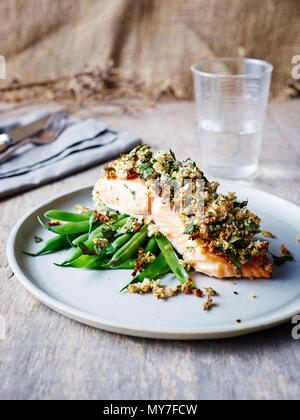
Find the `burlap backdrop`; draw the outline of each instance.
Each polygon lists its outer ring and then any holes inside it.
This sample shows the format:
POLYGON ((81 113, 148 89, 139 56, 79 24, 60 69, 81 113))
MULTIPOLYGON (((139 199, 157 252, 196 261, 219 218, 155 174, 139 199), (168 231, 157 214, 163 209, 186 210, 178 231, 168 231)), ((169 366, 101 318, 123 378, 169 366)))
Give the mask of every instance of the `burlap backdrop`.
POLYGON ((171 86, 178 97, 191 97, 192 89, 190 65, 194 62, 213 57, 234 56, 244 56, 265 59, 275 66, 272 87, 273 96, 285 96, 289 85, 293 83, 291 76, 291 60, 294 55, 300 54, 300 0, 117 0, 1 0, 0 52, 7 60, 7 82, 1 81, 1 86, 15 78, 25 82, 39 81, 71 74, 106 63, 112 59, 124 75, 135 76, 143 81, 151 92, 156 92, 163 86, 171 86))

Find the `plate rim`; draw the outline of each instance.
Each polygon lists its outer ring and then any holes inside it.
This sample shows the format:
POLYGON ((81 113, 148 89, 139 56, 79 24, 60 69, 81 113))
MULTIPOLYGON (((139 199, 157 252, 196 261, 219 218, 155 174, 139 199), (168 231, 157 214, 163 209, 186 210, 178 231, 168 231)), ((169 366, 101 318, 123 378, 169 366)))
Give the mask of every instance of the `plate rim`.
MULTIPOLYGON (((26 274, 22 271, 14 252, 17 235, 25 221, 41 208, 48 205, 52 202, 83 191, 88 189, 92 189, 93 185, 89 185, 74 189, 52 197, 44 201, 36 206, 19 219, 10 233, 7 244, 7 254, 9 265, 20 282, 34 297, 53 310, 73 320, 102 330, 136 337, 173 340, 201 340, 227 338, 236 337, 271 328, 289 321, 293 316, 299 313, 300 309, 300 303, 298 310, 294 310, 280 315, 267 317, 264 321, 257 324, 257 321, 247 322, 235 326, 211 327, 201 327, 198 332, 175 332, 137 328, 130 327, 122 324, 118 321, 107 320, 103 317, 96 316, 85 311, 77 309, 53 297, 34 284, 26 274)), ((268 197, 274 199, 279 200, 282 204, 286 204, 299 211, 300 207, 296 204, 290 201, 260 189, 238 185, 236 186, 253 192, 262 193, 268 197)), ((223 185, 229 183, 223 182, 223 185)))

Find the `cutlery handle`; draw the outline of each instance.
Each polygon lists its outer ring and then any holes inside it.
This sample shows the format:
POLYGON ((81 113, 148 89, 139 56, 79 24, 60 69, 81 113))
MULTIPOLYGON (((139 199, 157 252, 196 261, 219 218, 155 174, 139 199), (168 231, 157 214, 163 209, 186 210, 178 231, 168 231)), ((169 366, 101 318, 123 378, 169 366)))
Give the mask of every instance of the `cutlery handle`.
POLYGON ((7 148, 7 143, 2 141, 0 143, 0 153, 3 153, 7 148))
MULTIPOLYGON (((9 158, 16 150, 25 145, 32 142, 32 140, 30 137, 19 142, 12 146, 7 150, 3 153, 0 154, 0 163, 3 163, 9 159, 9 158)), ((0 147, 1 149, 1 145, 0 147)))
POLYGON ((4 152, 12 142, 12 141, 11 137, 7 134, 6 133, 2 133, 1 135, 0 133, 0 153, 4 152))

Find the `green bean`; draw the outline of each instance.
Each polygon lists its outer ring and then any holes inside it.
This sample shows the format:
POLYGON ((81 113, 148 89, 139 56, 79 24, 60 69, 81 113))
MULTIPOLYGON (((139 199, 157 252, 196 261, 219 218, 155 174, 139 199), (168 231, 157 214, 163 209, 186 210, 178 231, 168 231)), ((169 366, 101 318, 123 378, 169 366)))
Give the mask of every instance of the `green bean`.
POLYGON ((74 247, 73 246, 72 242, 74 238, 74 235, 76 237, 78 235, 75 235, 74 234, 72 238, 70 238, 71 235, 65 235, 67 239, 70 246, 70 247, 74 247))
POLYGON ((157 254, 157 253, 159 249, 156 241, 156 237, 154 236, 152 236, 149 240, 145 248, 145 253, 150 252, 153 254, 157 254))
POLYGON ((127 288, 130 284, 141 282, 146 278, 153 279, 157 278, 159 276, 168 269, 169 271, 169 267, 162 253, 159 254, 159 255, 153 262, 146 266, 146 268, 137 276, 120 291, 121 292, 127 288))
MULTIPOLYGON (((103 211, 109 214, 109 215, 113 215, 117 214, 116 211, 109 207, 104 204, 103 207, 98 210, 99 211, 103 211)), ((128 215, 123 214, 119 214, 117 219, 118 221, 128 217, 128 215)))
POLYGON ((48 229, 49 230, 57 234, 63 235, 79 233, 84 233, 89 232, 90 227, 90 223, 89 220, 84 221, 71 223, 73 222, 55 226, 49 226, 48 229))
MULTIPOLYGON (((69 258, 61 263, 61 266, 64 266, 69 264, 78 258, 82 255, 82 251, 80 247, 78 245, 76 248, 71 254, 69 258)), ((87 241, 83 243, 85 244, 89 241, 87 241)))
MULTIPOLYGON (((100 256, 81 255, 81 256, 68 265, 68 267, 79 268, 96 269, 100 270, 103 269, 107 269, 106 265, 108 261, 109 260, 104 260, 99 257, 100 256)), ((118 268, 122 269, 133 269, 135 266, 135 259, 131 259, 127 261, 120 267, 118 268)))
MULTIPOLYGON (((89 237, 84 243, 85 246, 89 248, 93 245, 93 240, 97 238, 104 238, 103 229, 108 224, 103 224, 92 231, 91 235, 89 237)), ((82 251, 78 246, 73 252, 71 256, 60 265, 66 265, 70 263, 81 256, 82 255, 82 251)), ((113 230, 118 228, 122 226, 127 222, 127 218, 122 218, 122 219, 110 225, 113 230)))
POLYGON ((90 217, 93 213, 93 211, 88 211, 81 214, 74 213, 60 210, 49 210, 43 215, 47 218, 49 218, 61 221, 70 222, 79 222, 89 220, 90 217))
MULTIPOLYGON (((119 267, 117 268, 119 269, 128 269, 133 270, 135 268, 136 260, 134 259, 130 259, 126 261, 119 267)), ((107 266, 106 266, 104 267, 103 268, 103 269, 107 269, 107 266)))
MULTIPOLYGON (((78 246, 79 243, 84 243, 88 240, 90 235, 88 234, 90 233, 85 233, 81 235, 76 238, 72 243, 73 246, 78 246)), ((102 227, 100 226, 94 226, 92 229, 92 231, 96 229, 96 228, 99 229, 102 227)))
POLYGON ((116 215, 118 214, 113 214, 115 215, 111 215, 111 219, 109 223, 116 223, 121 221, 125 219, 128 220, 129 216, 122 214, 116 215))
POLYGON ((88 231, 89 237, 94 227, 96 226, 97 218, 92 214, 89 219, 89 229, 88 231))
POLYGON ((111 224, 103 224, 92 231, 88 239, 85 243, 86 246, 88 247, 92 245, 93 244, 93 240, 97 238, 101 238, 104 236, 103 233, 103 228, 104 230, 106 226, 108 226, 113 230, 115 230, 125 225, 128 217, 124 218, 124 217, 119 220, 118 221, 111 224))
POLYGON ((125 219, 127 220, 129 217, 126 215, 122 214, 117 217, 117 221, 121 221, 125 219))
POLYGON ((73 246, 78 246, 79 243, 83 243, 88 240, 89 236, 89 233, 85 233, 81 235, 76 238, 72 243, 73 246))
POLYGON ((107 247, 106 252, 109 255, 113 254, 121 247, 126 243, 129 241, 132 236, 132 234, 130 233, 124 233, 124 234, 118 237, 115 241, 111 243, 109 247, 107 247))
MULTIPOLYGON (((63 236, 59 235, 54 237, 47 241, 44 245, 38 252, 34 253, 29 253, 24 251, 24 254, 32 256, 38 256, 45 253, 50 253, 58 251, 65 248, 69 247, 69 241, 67 236, 63 236)), ((70 238, 70 239, 74 239, 74 236, 70 238)))
MULTIPOLYGON (((172 271, 181 283, 184 284, 190 277, 188 273, 182 265, 181 265, 176 253, 175 252, 172 246, 166 237, 162 236, 161 236, 157 238, 157 243, 165 259, 172 271)), ((195 288, 195 286, 192 282, 190 287, 195 288)))
POLYGON ((104 224, 103 226, 103 224, 99 226, 89 234, 88 239, 89 240, 84 243, 87 245, 87 242, 89 241, 90 242, 97 237, 99 237, 99 235, 102 235, 103 229, 104 224))
POLYGON ((167 274, 172 272, 172 271, 168 265, 162 272, 153 278, 153 280, 156 280, 161 278, 167 274))
POLYGON ((133 257, 138 251, 145 241, 147 237, 147 226, 145 225, 142 229, 134 234, 132 238, 115 253, 111 259, 108 264, 111 268, 116 268, 123 264, 127 260, 133 257))
POLYGON ((98 236, 97 235, 101 233, 102 231, 103 224, 97 227, 95 225, 93 232, 92 230, 91 237, 88 232, 83 234, 78 237, 73 241, 73 245, 76 246, 80 243, 84 243, 87 244, 88 239, 93 239, 98 236))
POLYGON ((98 256, 94 255, 82 255, 76 259, 69 264, 68 263, 68 267, 80 268, 99 269, 102 263, 102 259, 98 256))
MULTIPOLYGON (((108 254, 108 255, 112 254, 129 240, 132 236, 133 235, 129 233, 125 233, 119 237, 106 248, 106 254, 108 254)), ((76 246, 80 243, 84 243, 89 239, 89 235, 88 233, 78 237, 73 241, 73 245, 76 246)))
POLYGON ((93 239, 100 237, 100 239, 103 235, 103 227, 108 226, 113 230, 116 230, 121 227, 125 225, 127 221, 128 217, 129 216, 126 216, 122 215, 122 218, 118 219, 119 220, 115 222, 110 224, 109 223, 105 224, 103 224, 95 229, 90 235, 88 243, 84 243, 88 246, 92 244, 93 239))

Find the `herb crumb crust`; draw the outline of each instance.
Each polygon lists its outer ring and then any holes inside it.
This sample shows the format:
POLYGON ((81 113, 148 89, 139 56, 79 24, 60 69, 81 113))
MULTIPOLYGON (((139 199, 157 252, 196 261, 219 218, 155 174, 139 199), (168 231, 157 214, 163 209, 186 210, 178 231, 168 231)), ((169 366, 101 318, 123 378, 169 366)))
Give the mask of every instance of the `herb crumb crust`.
MULTIPOLYGON (((260 218, 247 208, 247 201, 238 202, 235 193, 222 194, 218 192, 219 183, 215 182, 209 182, 193 160, 189 159, 180 162, 173 152, 166 153, 161 151, 154 153, 149 146, 142 144, 105 167, 105 174, 108 179, 131 179, 140 178, 145 181, 152 195, 158 195, 164 200, 169 200, 172 207, 182 220, 185 227, 185 232, 211 254, 224 257, 233 267, 237 275, 242 275, 242 267, 254 263, 260 266, 271 275, 272 267, 267 257, 269 241, 254 238, 260 232, 260 218)), ((266 236, 271 236, 271 232, 263 231, 266 236)))

